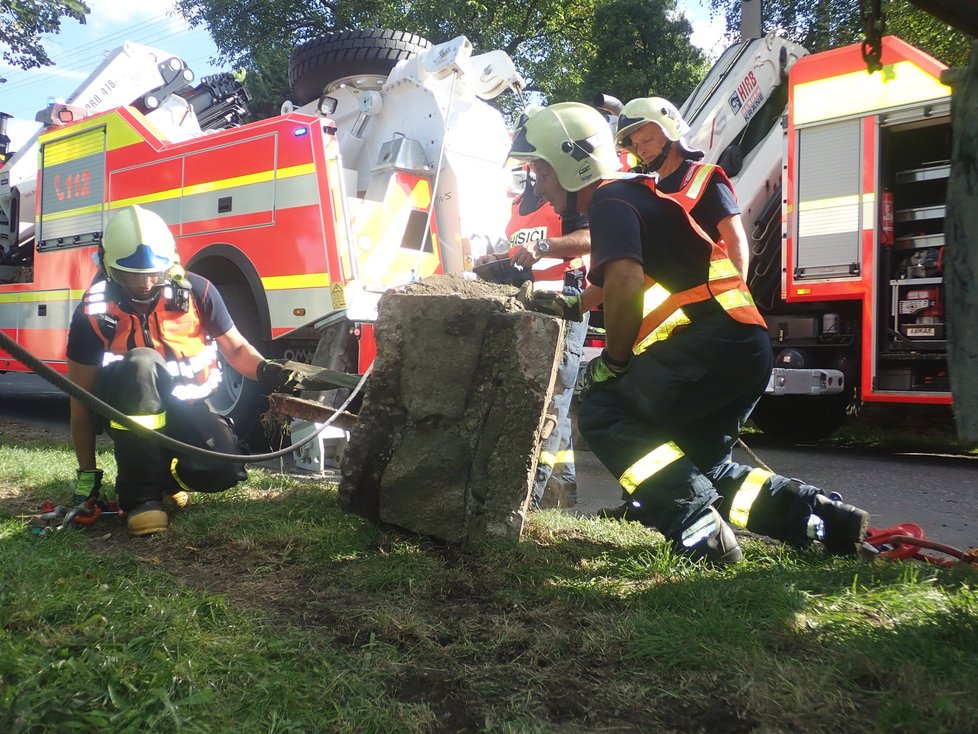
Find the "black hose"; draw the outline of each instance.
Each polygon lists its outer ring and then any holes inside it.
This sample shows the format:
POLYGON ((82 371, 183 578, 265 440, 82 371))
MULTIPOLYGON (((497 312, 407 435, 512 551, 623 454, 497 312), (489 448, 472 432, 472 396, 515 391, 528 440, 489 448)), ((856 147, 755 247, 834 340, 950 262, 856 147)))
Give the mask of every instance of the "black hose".
POLYGON ((212 451, 178 441, 158 431, 143 426, 59 373, 49 367, 0 330, 0 347, 41 377, 99 414, 145 436, 149 439, 179 453, 220 461, 239 464, 267 461, 285 456, 312 441, 342 413, 362 388, 371 369, 367 369, 359 382, 346 400, 324 424, 321 429, 295 444, 275 452, 249 455, 233 454, 212 451))

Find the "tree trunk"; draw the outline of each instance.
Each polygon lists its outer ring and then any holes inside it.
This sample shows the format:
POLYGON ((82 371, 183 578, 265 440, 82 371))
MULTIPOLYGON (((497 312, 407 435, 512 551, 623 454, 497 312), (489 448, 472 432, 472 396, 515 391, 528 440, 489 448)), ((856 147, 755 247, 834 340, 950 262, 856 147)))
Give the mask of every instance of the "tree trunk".
POLYGON ((958 436, 964 442, 978 442, 978 127, 974 124, 978 116, 978 41, 973 45, 968 67, 949 70, 942 75, 942 81, 953 86, 952 103, 953 146, 946 204, 944 271, 946 294, 949 369, 958 436))

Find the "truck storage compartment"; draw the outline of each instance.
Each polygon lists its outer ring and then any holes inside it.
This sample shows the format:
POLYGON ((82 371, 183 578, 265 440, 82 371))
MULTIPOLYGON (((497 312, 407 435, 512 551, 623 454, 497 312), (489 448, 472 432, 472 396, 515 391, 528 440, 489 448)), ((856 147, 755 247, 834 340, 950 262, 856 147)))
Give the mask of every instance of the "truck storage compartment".
POLYGON ((883 391, 940 393, 949 391, 946 358, 946 334, 943 266, 945 198, 950 167, 951 137, 950 121, 946 111, 925 107, 917 111, 917 118, 893 125, 882 119, 881 135, 880 178, 884 187, 884 207, 890 207, 892 221, 883 223, 880 240, 881 250, 879 281, 879 320, 876 389, 883 391))

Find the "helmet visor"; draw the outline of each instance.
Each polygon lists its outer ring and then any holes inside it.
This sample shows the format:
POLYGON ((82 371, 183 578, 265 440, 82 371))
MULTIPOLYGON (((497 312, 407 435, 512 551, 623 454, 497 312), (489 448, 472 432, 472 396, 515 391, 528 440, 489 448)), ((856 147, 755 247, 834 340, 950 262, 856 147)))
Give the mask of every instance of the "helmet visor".
POLYGON ((150 298, 159 287, 165 284, 167 277, 166 271, 137 272, 129 272, 110 267, 111 278, 122 287, 129 297, 139 300, 150 298))

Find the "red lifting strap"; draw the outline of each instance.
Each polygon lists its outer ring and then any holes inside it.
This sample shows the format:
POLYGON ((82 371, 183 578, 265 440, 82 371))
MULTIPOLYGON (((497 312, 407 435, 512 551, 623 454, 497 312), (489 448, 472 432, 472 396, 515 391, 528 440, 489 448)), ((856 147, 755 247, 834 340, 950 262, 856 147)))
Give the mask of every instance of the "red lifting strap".
POLYGON ((876 553, 877 557, 898 560, 918 560, 937 565, 949 567, 955 564, 954 560, 920 552, 922 548, 937 551, 964 563, 978 564, 978 548, 972 548, 967 551, 963 551, 948 545, 929 540, 920 526, 913 523, 902 523, 883 529, 870 527, 865 542, 876 553))

